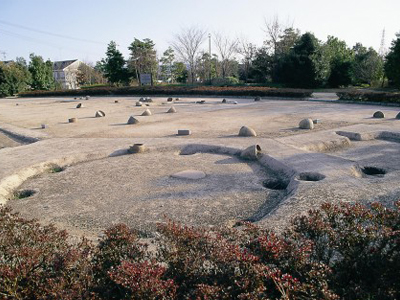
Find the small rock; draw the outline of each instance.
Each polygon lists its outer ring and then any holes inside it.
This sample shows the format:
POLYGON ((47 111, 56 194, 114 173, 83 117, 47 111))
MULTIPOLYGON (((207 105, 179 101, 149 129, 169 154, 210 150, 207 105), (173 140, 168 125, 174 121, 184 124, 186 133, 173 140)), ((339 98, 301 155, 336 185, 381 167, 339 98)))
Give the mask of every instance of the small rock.
POLYGON ((312 119, 304 119, 302 120, 301 120, 299 124, 299 128, 304 129, 312 129, 314 128, 314 124, 312 119))
POLYGON ((102 111, 100 110, 96 112, 95 117, 105 117, 105 113, 102 111))
POLYGON ((252 137, 250 136, 254 137, 257 136, 257 135, 254 129, 251 128, 246 126, 242 126, 240 129, 239 134, 239 136, 252 137))
POLYGON ((136 101, 136 106, 140 107, 144 104, 140 101, 138 101, 137 103, 136 101))
POLYGON ((260 101, 262 99, 258 96, 256 97, 255 97, 254 101, 260 101))
POLYGON ((69 121, 67 122, 72 123, 74 123, 78 120, 75 118, 71 118, 67 120, 69 121))
POLYGON ((178 135, 191 135, 191 131, 186 129, 182 129, 178 130, 178 135))
POLYGON ((227 103, 227 101, 228 100, 224 99, 223 98, 222 103, 227 103))
POLYGON ((135 118, 132 116, 131 115, 127 122, 127 124, 136 124, 140 122, 135 118))
POLYGON ((400 112, 396 115, 396 119, 400 119, 400 112))
POLYGON ((313 122, 314 124, 318 124, 322 122, 321 121, 320 119, 314 119, 313 122))
POLYGON ((238 102, 236 101, 231 102, 234 104, 238 104, 238 102))
POLYGON ((80 103, 75 107, 77 108, 81 108, 82 107, 82 103, 80 103))
POLYGON ((140 115, 143 116, 151 116, 152 114, 150 110, 148 109, 147 109, 140 115))
POLYGON ((17 104, 16 102, 16 106, 19 106, 18 102, 17 104))
POLYGON ((168 113, 176 113, 177 112, 175 108, 174 107, 173 105, 167 112, 168 113))
POLYGON ((142 97, 138 100, 141 102, 144 102, 145 100, 146 99, 142 97))
POLYGON ((204 172, 196 170, 185 170, 172 175, 170 176, 174 178, 183 179, 198 180, 206 177, 206 175, 204 172))
POLYGON ((172 102, 173 100, 172 96, 171 98, 170 96, 167 100, 168 102, 172 102))
POLYGON ((89 100, 90 98, 91 97, 87 95, 85 98, 87 99, 85 100, 89 100))
POLYGON ((385 118, 385 117, 384 113, 380 111, 376 111, 373 115, 373 118, 385 118))
POLYGON ((179 98, 175 98, 175 101, 179 101, 181 99, 179 98))
POLYGON ((47 125, 45 124, 41 124, 41 128, 44 129, 48 128, 47 127, 47 125))
POLYGON ((117 100, 115 100, 114 103, 119 103, 119 101, 117 100))

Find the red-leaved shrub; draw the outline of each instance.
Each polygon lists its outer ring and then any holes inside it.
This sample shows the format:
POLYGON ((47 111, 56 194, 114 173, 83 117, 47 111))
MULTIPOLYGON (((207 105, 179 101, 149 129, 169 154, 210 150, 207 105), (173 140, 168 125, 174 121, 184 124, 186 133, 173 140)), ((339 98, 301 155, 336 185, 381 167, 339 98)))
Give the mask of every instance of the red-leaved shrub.
POLYGON ((0 299, 194 299, 198 300, 223 299, 400 299, 400 201, 392 209, 375 203, 367 207, 359 204, 323 204, 320 210, 310 210, 307 215, 295 217, 285 231, 281 235, 246 222, 238 228, 220 228, 212 230, 187 226, 171 221, 159 225, 157 237, 154 241, 157 250, 149 250, 146 244, 141 243, 135 231, 121 224, 106 230, 96 247, 83 239, 80 243, 71 244, 67 242, 67 233, 52 226, 43 226, 35 221, 27 221, 5 207, 0 208, 0 299))

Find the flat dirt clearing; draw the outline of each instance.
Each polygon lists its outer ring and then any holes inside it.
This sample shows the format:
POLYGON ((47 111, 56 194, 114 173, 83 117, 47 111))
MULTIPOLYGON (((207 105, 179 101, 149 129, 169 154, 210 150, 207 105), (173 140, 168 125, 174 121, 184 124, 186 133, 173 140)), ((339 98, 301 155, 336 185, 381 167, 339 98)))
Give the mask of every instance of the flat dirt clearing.
POLYGON ((233 225, 240 220, 249 219, 261 225, 279 229, 294 215, 311 208, 316 208, 324 201, 362 201, 379 200, 389 204, 400 196, 398 177, 400 173, 400 120, 394 119, 400 108, 342 104, 331 102, 284 100, 263 100, 256 102, 251 98, 226 98, 228 103, 221 103, 223 98, 183 98, 173 103, 167 102, 167 97, 153 98, 153 102, 136 106, 139 97, 93 97, 88 100, 76 100, 69 98, 44 98, 2 99, 0 103, 0 130, 0 154, 0 202, 6 203, 26 217, 35 217, 46 223, 55 223, 58 227, 67 229, 74 235, 86 234, 94 239, 106 227, 122 221, 150 236, 157 222, 163 222, 166 217, 192 225, 233 225), (205 178, 195 180, 172 178, 173 174, 185 170, 196 170, 206 173, 205 178), (257 143, 262 150, 254 161, 240 159, 241 150, 257 143), (320 119, 313 130, 300 130, 297 125, 303 118, 320 119), (144 143, 148 151, 142 154, 127 154, 127 149, 135 143, 144 143), (257 137, 238 137, 239 129, 244 125, 253 128, 257 133, 257 137), (35 192, 31 197, 20 199, 12 196, 17 190, 31 190, 35 192), (366 166, 385 170, 385 174, 365 174, 366 166), (371 116, 379 109, 387 116, 383 119, 375 119, 371 116), (189 129, 192 135, 177 136, 178 129, 189 129), (139 120, 139 124, 127 125, 130 115, 139 120), (95 118, 97 110, 105 111, 105 117, 95 118), (140 116, 146 108, 151 110, 152 116, 140 116), (172 105, 177 109, 177 113, 165 113, 172 105), (68 118, 76 118, 77 122, 69 123, 68 118), (50 172, 58 166, 62 172, 50 172), (76 108, 78 103, 82 103, 82 108, 76 108), (204 99, 204 104, 195 103, 204 99))

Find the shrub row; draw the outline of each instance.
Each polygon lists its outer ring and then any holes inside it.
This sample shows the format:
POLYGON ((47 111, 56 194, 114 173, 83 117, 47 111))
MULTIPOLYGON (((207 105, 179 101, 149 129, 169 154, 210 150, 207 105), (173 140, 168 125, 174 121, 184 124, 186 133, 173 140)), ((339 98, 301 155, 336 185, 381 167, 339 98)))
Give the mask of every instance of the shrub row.
POLYGON ((170 221, 158 226, 157 251, 149 251, 148 246, 140 242, 136 233, 123 224, 117 225, 107 230, 96 246, 84 239, 78 244, 67 243, 68 234, 51 226, 42 226, 36 222, 25 220, 4 207, 0 209, 0 299, 204 299, 400 299, 400 201, 393 208, 386 208, 379 204, 373 204, 368 208, 358 204, 323 204, 320 210, 310 210, 307 215, 294 218, 283 234, 278 235, 272 231, 259 228, 249 223, 243 225, 240 229, 222 228, 213 231, 186 226, 170 221))
POLYGON ((366 101, 364 102, 379 102, 396 103, 400 103, 400 93, 378 92, 371 92, 351 91, 347 91, 345 92, 338 92, 337 95, 339 98, 339 100, 366 101))
POLYGON ((22 97, 34 97, 57 96, 84 96, 89 95, 93 96, 98 95, 172 95, 199 95, 222 96, 251 96, 274 97, 287 97, 300 98, 311 97, 312 91, 310 90, 294 89, 282 89, 262 87, 226 87, 204 86, 155 86, 153 87, 103 87, 86 89, 74 90, 42 91, 32 91, 18 94, 22 97))

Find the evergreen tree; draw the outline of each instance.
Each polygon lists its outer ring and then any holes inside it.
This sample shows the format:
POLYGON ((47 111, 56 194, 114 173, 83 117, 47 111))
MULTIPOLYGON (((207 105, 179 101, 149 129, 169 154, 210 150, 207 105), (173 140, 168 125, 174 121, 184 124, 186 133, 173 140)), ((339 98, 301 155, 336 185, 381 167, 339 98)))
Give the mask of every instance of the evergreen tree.
POLYGON ((38 56, 32 53, 30 56, 29 70, 32 76, 32 80, 31 87, 35 90, 47 90, 54 89, 55 85, 53 74, 53 64, 49 59, 45 62, 41 56, 38 56))
POLYGON ((368 48, 368 49, 358 42, 353 48, 354 54, 354 61, 352 69, 353 77, 353 83, 357 85, 363 84, 367 84, 371 85, 374 81, 378 81, 383 75, 384 69, 384 65, 383 60, 373 48, 368 48))
POLYGON ((392 44, 389 52, 387 56, 386 57, 385 72, 389 82, 395 86, 400 88, 400 33, 397 34, 397 39, 392 41, 392 44))
POLYGON ((101 60, 101 68, 103 69, 104 75, 112 85, 128 84, 130 78, 129 73, 126 67, 126 63, 121 52, 117 48, 115 41, 111 41, 107 48, 106 54, 106 58, 101 60))
POLYGON ((31 81, 31 75, 26 64, 26 61, 22 58, 17 58, 17 61, 8 63, 7 64, 0 62, 0 96, 11 96, 24 91, 28 89, 30 85, 31 81))
POLYGON ((129 62, 129 66, 133 74, 135 74, 136 78, 140 80, 140 74, 152 74, 153 80, 157 79, 158 64, 154 42, 150 39, 146 38, 147 39, 140 40, 135 38, 131 44, 128 49, 131 51, 130 56, 129 62))
POLYGON ((281 73, 279 77, 282 78, 283 82, 289 86, 305 88, 312 88, 317 86, 320 84, 317 71, 316 58, 319 48, 319 42, 312 33, 304 33, 296 43, 287 56, 285 57, 280 70, 281 73))

